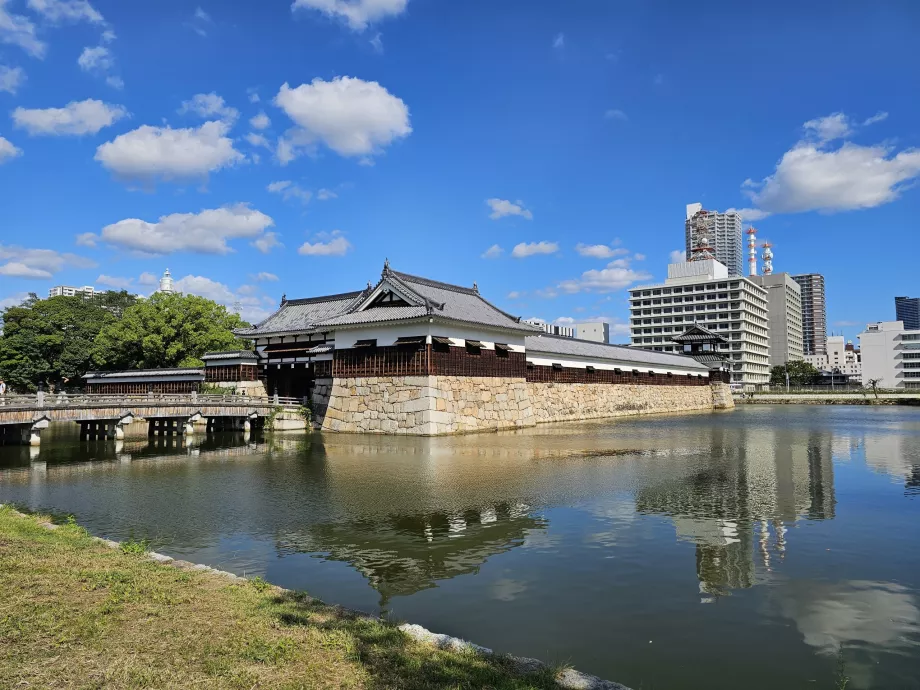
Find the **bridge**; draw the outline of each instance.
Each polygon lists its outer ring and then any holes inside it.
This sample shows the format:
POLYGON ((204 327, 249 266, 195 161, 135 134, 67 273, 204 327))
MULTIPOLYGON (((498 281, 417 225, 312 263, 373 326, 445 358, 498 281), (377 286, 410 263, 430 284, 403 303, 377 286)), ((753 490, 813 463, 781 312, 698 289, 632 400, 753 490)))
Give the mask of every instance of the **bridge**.
POLYGON ((74 422, 80 424, 81 438, 101 438, 124 439, 124 426, 135 421, 147 421, 148 435, 193 434, 196 426, 204 426, 208 431, 229 430, 248 430, 254 425, 259 426, 279 408, 297 407, 304 403, 301 399, 276 396, 260 397, 235 395, 165 394, 118 395, 108 394, 52 394, 41 392, 27 395, 6 395, 0 398, 0 444, 21 443, 38 447, 42 432, 52 422, 74 422))

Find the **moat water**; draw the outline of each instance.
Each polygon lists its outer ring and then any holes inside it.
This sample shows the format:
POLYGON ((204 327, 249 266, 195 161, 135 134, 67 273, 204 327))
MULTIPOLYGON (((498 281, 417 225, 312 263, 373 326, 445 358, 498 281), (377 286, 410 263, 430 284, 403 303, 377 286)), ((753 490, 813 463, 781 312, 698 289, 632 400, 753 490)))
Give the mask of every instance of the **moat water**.
POLYGON ((920 408, 822 406, 749 406, 732 412, 649 417, 436 439, 341 435, 278 434, 244 440, 240 434, 191 439, 79 442, 74 424, 45 431, 41 448, 0 447, 0 500, 36 510, 72 514, 95 534, 113 539, 148 538, 159 552, 304 590, 327 601, 416 623, 502 651, 567 664, 639 689, 920 688, 920 408))

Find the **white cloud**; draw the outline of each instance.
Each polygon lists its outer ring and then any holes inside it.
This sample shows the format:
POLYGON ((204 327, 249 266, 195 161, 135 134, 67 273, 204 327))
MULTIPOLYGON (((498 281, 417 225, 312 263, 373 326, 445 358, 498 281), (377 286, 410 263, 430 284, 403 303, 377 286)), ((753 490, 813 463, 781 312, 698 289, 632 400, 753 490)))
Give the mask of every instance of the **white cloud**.
POLYGON ((0 299, 0 310, 18 306, 27 299, 29 298, 29 293, 23 292, 19 292, 7 297, 0 299))
POLYGON ((12 277, 41 278, 49 278, 54 274, 60 271, 66 266, 81 268, 90 268, 96 265, 94 261, 72 254, 59 252, 54 250, 25 248, 13 245, 0 245, 0 261, 6 262, 0 268, 0 274, 12 277))
POLYGON ((633 256, 633 260, 639 261, 643 261, 647 258, 645 254, 637 253, 636 252, 633 256))
POLYGON ((375 52, 379 54, 383 54, 384 50, 382 42, 382 33, 377 33, 369 42, 375 52))
POLYGON ((159 283, 159 277, 151 272, 143 272, 138 279, 138 284, 145 286, 157 286, 159 283))
POLYGON ((98 100, 88 99, 80 102, 71 102, 62 108, 32 109, 16 108, 12 115, 16 127, 26 129, 30 135, 50 135, 55 136, 70 135, 79 136, 98 133, 102 128, 110 126, 128 115, 127 111, 123 106, 107 104, 98 100))
POLYGON ((576 250, 581 256, 604 259, 628 255, 630 250, 618 247, 612 247, 604 244, 588 245, 580 243, 576 245, 576 250))
POLYGON ((81 70, 89 72, 97 70, 102 71, 106 71, 112 68, 114 64, 110 51, 105 46, 97 46, 95 47, 85 47, 78 58, 77 62, 81 70))
POLYGON ((520 243, 515 246, 512 251, 511 256, 515 258, 525 258, 534 255, 544 255, 556 253, 559 248, 558 244, 554 242, 540 241, 541 242, 524 243, 520 243))
POLYGON ((18 89, 24 82, 26 78, 23 69, 19 67, 11 68, 0 65, 0 92, 6 92, 15 95, 18 89))
POLYGON ((362 32, 370 25, 391 16, 396 16, 403 13, 406 9, 409 0, 294 0, 291 10, 306 9, 317 10, 330 17, 343 21, 354 31, 362 32))
POLYGON ((523 297, 525 293, 522 291, 510 291, 507 295, 507 299, 515 300, 523 297))
POLYGON ((20 47, 33 57, 43 58, 47 48, 46 44, 37 38, 35 24, 25 16, 12 14, 6 11, 5 6, 8 0, 0 0, 0 42, 20 47))
POLYGON ((256 88, 247 89, 248 98, 250 103, 256 103, 260 102, 260 97, 256 88))
POLYGON ((0 137, 0 164, 1 164, 21 155, 22 155, 22 150, 15 146, 8 140, 1 136, 0 137))
POLYGON ((133 282, 133 278, 127 277, 112 276, 104 274, 100 274, 95 281, 98 284, 114 288, 120 290, 126 290, 132 286, 133 282))
POLYGON ((93 247, 97 247, 99 237, 94 233, 90 232, 86 232, 77 235, 75 241, 76 244, 80 246, 93 247))
POLYGON ((239 115, 238 110, 227 105, 222 97, 213 92, 207 94, 201 93, 194 95, 191 100, 183 102, 178 112, 182 114, 192 113, 204 118, 217 117, 230 123, 235 122, 239 115))
POLYGON ((612 261, 603 269, 598 270, 594 269, 583 272, 579 279, 567 280, 559 283, 558 287, 561 291, 571 294, 581 292, 606 293, 622 289, 640 280, 647 280, 652 277, 648 272, 631 269, 629 258, 620 258, 612 261))
POLYGON ((249 121, 251 126, 256 129, 260 130, 265 129, 270 126, 271 122, 268 116, 264 112, 260 112, 260 113, 253 117, 249 121))
POLYGON ((551 46, 555 49, 560 49, 564 48, 565 44, 565 38, 563 33, 558 33, 554 38, 551 46))
POLYGON ((118 90, 124 89, 124 82, 122 78, 117 76, 110 76, 106 78, 106 83, 110 86, 118 90))
POLYGON ((351 243, 346 240, 338 231, 333 231, 330 236, 332 238, 327 241, 306 242, 298 248, 298 253, 302 255, 313 256, 344 256, 352 247, 351 243))
POLYGON ((333 199, 338 197, 337 193, 331 190, 325 188, 321 188, 316 194, 316 198, 321 201, 333 199))
POLYGON ((669 257, 669 263, 682 263, 686 261, 686 251, 682 249, 671 251, 669 257))
POLYGON ((501 246, 497 244, 492 244, 481 256, 481 258, 490 259, 498 258, 504 254, 504 250, 501 246))
POLYGON ((278 234, 274 232, 268 231, 263 236, 250 243, 250 244, 263 254, 270 253, 273 248, 283 246, 278 240, 278 234))
POLYGON ((268 272, 259 272, 252 277, 258 282, 276 282, 279 280, 278 276, 272 273, 268 272))
POLYGON ((850 135, 853 131, 852 125, 846 115, 838 112, 825 117, 813 119, 804 123, 803 127, 807 135, 816 137, 821 142, 827 142, 850 135))
POLYGON ((53 22, 75 22, 86 21, 92 23, 100 23, 104 21, 103 16, 86 0, 28 0, 28 7, 53 22))
POLYGON ((312 199, 312 192, 304 189, 289 180, 271 182, 266 189, 271 193, 280 194, 284 200, 296 199, 306 204, 312 199))
POLYGON ((160 127, 146 125, 121 135, 97 148, 95 159, 112 172, 123 178, 149 180, 160 178, 168 180, 201 177, 244 160, 244 156, 234 148, 232 140, 227 137, 228 125, 220 121, 209 121, 196 128, 174 129, 168 126, 160 127))
POLYGON ((230 206, 206 210, 196 213, 173 214, 161 217, 153 223, 137 219, 126 219, 104 227, 97 239, 112 246, 137 252, 156 255, 185 251, 206 254, 227 254, 234 250, 226 243, 231 239, 261 237, 267 228, 274 225, 273 219, 243 203, 230 206))
POLYGON ((253 146, 266 148, 271 150, 272 146, 268 140, 264 135, 250 132, 244 137, 248 143, 253 146))
POLYGON ((533 217, 532 212, 524 207, 523 202, 519 200, 514 203, 510 201, 496 198, 490 198, 485 202, 491 209, 490 218, 496 220, 508 216, 520 216, 531 221, 533 217))
MULTIPOLYGON (((304 84, 292 89, 285 83, 273 101, 298 125, 286 138, 290 149, 283 156, 297 155, 301 149, 311 149, 318 141, 344 157, 364 157, 382 153, 383 149, 398 139, 408 136, 411 130, 408 107, 402 100, 391 94, 377 82, 367 82, 357 78, 339 77, 327 82, 316 77, 311 84, 304 84)), ((279 149, 278 160, 284 160, 279 149)))
POLYGON ((200 7, 197 7, 194 16, 197 19, 206 22, 212 22, 210 15, 200 7))
POLYGON ((623 121, 627 121, 628 117, 625 112, 619 109, 611 109, 606 111, 604 115, 605 119, 609 119, 623 121))
POLYGON ((100 40, 105 43, 109 43, 113 42, 116 38, 116 34, 113 30, 109 29, 104 31, 103 32, 100 37, 100 40))
POLYGON ((725 211, 726 213, 735 212, 739 214, 743 221, 754 222, 761 220, 770 216, 770 213, 761 209, 751 208, 730 208, 725 211))
POLYGON ((235 291, 225 284, 203 276, 187 275, 174 281, 174 289, 183 293, 201 296, 216 302, 233 311, 238 309, 241 316, 248 321, 257 322, 267 317, 271 313, 260 306, 260 299, 252 294, 251 286, 242 286, 235 291))
POLYGON ((864 126, 868 126, 884 120, 888 118, 888 112, 881 111, 872 116, 866 119, 862 124, 864 126))

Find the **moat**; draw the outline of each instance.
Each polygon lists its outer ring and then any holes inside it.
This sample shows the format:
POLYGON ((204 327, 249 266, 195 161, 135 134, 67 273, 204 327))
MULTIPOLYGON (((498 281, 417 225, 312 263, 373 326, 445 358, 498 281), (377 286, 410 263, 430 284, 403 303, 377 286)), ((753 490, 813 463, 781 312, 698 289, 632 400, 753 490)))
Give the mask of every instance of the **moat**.
POLYGON ((920 658, 920 408, 745 406, 733 412, 653 416, 441 438, 317 434, 217 435, 80 443, 75 427, 51 425, 38 448, 0 446, 0 500, 35 510, 69 514, 100 537, 147 539, 160 552, 307 591, 327 601, 407 620, 502 651, 566 664, 638 688, 914 688, 920 658))

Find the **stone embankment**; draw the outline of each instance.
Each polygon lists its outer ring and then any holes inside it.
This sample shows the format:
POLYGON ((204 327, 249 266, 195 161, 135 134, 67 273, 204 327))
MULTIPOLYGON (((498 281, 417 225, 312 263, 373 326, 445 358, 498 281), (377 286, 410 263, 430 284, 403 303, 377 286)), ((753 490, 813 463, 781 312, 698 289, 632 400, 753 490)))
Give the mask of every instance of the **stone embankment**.
MULTIPOLYGON (((485 655, 495 654, 492 650, 452 636, 432 632, 419 625, 411 624, 398 625, 399 630, 416 641, 442 649, 485 655)), ((625 686, 577 671, 567 667, 556 674, 555 680, 557 687, 569 690, 631 690, 625 686)), ((175 559, 166 555, 154 552, 147 552, 146 556, 151 560, 164 566, 205 573, 233 582, 248 582, 246 578, 202 564, 197 564, 175 559)), ((529 674, 544 671, 550 668, 544 663, 536 659, 503 655, 504 659, 510 661, 518 674, 529 674)), ((374 619, 375 617, 365 613, 337 607, 338 611, 345 615, 374 619)), ((95 536, 95 540, 112 549, 121 549, 123 544, 95 536)), ((29 518, 11 507, 0 504, 0 509, 6 508, 19 517, 25 519, 29 518)), ((41 527, 55 531, 59 526, 49 522, 40 522, 41 527)), ((291 591, 276 586, 278 593, 288 593, 291 591)))
POLYGON ((895 393, 891 394, 879 393, 877 397, 870 393, 819 393, 811 394, 753 393, 735 397, 736 404, 791 404, 824 405, 901 405, 915 406, 920 405, 920 394, 902 393, 895 393))

